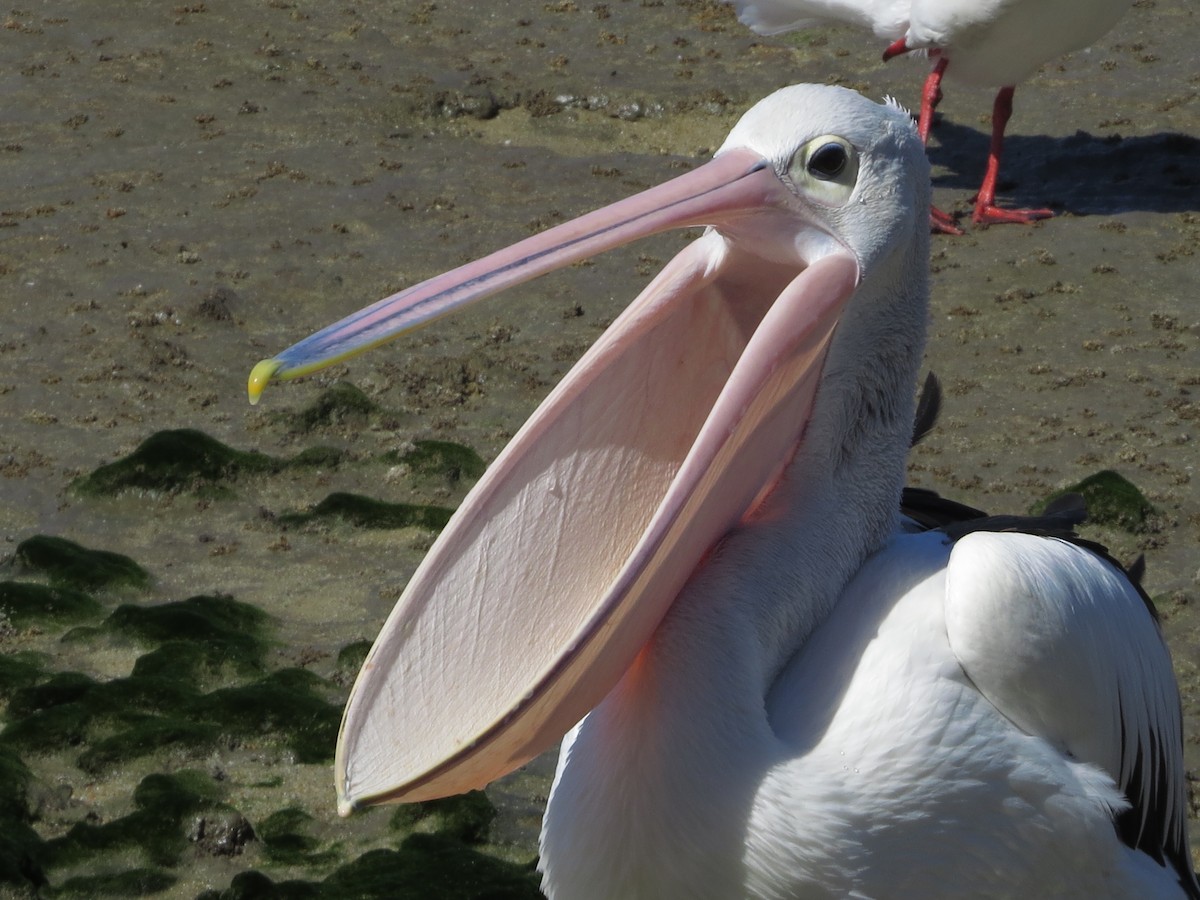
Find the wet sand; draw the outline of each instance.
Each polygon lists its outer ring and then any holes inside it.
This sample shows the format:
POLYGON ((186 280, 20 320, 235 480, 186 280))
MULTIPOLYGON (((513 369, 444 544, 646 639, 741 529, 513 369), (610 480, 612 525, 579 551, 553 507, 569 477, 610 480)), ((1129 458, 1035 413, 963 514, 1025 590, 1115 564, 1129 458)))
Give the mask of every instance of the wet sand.
MULTIPOLYGON (((395 462, 419 440, 454 441, 491 460, 542 396, 687 236, 667 235, 545 279, 320 377, 270 391, 256 409, 245 403, 245 377, 253 363, 370 300, 669 176, 711 153, 743 109, 777 86, 800 81, 835 82, 916 105, 924 62, 878 63, 878 47, 851 30, 821 29, 777 40, 752 36, 723 7, 702 1, 488 4, 217 2, 182 5, 43 3, 7 13, 0 48, 0 283, 7 311, 0 341, 0 532, 12 552, 26 537, 46 533, 133 557, 153 575, 149 590, 97 590, 105 615, 124 602, 147 607, 200 595, 227 595, 270 616, 257 674, 206 669, 204 691, 295 668, 320 678, 316 692, 336 711, 352 676, 337 654, 374 634, 431 539, 428 529, 368 530, 341 523, 285 527, 278 519, 340 490, 403 503, 455 506, 471 481, 395 462), (132 491, 88 498, 69 488, 74 478, 127 455, 152 433, 193 427, 233 447, 287 458, 319 445, 343 451, 339 463, 236 476, 222 490, 132 491), (373 407, 298 418, 339 380, 361 388, 373 407)), ((1031 228, 1000 226, 933 241, 934 297, 928 366, 941 375, 948 395, 939 429, 913 453, 910 481, 995 512, 1022 512, 1052 491, 1109 468, 1137 484, 1159 511, 1141 532, 1088 528, 1125 560, 1146 553, 1148 591, 1158 599, 1183 691, 1188 768, 1200 761, 1197 454, 1200 239, 1200 80, 1194 62, 1195 11, 1181 0, 1139 0, 1118 28, 1090 50, 1051 64, 1017 92, 1001 195, 1010 204, 1053 206, 1064 214, 1031 228)), ((316 882, 371 849, 401 844, 386 812, 336 820, 328 761, 304 762, 270 728, 193 747, 181 740, 87 771, 79 759, 118 726, 99 717, 68 747, 20 752, 33 780, 23 799, 40 841, 129 816, 134 786, 152 774, 199 771, 260 836, 271 815, 294 808, 311 817, 290 831, 309 840, 301 854, 270 853, 260 838, 218 851, 195 835, 173 861, 152 861, 136 841, 43 869, 56 888, 75 875, 145 870, 148 895, 180 898, 227 889, 239 872, 316 882)), ((937 204, 963 213, 981 175, 991 96, 949 82, 932 149, 937 204)), ((40 676, 76 671, 98 682, 124 677, 157 644, 111 634, 63 642, 66 624, 9 624, 0 633, 7 658, 36 652, 40 676)), ((522 865, 532 859, 548 769, 544 760, 491 792, 501 809, 482 854, 522 865)), ((47 577, 11 562, 2 577, 39 584, 47 577)))

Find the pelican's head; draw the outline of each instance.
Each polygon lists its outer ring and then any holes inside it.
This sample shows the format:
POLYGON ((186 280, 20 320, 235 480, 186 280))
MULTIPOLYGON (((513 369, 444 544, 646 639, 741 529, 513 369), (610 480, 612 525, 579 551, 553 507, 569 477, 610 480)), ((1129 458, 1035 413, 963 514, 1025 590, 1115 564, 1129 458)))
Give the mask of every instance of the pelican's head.
POLYGON ((706 225, 709 230, 675 257, 556 387, 471 492, 414 575, 364 665, 346 711, 336 759, 342 811, 366 803, 430 798, 482 786, 549 747, 604 696, 628 668, 703 555, 739 519, 753 514, 795 452, 810 417, 832 332, 865 278, 903 247, 914 260, 928 221, 928 165, 914 128, 904 111, 835 87, 795 86, 774 93, 746 113, 712 161, 682 176, 396 294, 318 333, 255 368, 249 388, 255 400, 269 379, 296 377, 381 343, 463 305, 545 272, 667 228, 706 225))

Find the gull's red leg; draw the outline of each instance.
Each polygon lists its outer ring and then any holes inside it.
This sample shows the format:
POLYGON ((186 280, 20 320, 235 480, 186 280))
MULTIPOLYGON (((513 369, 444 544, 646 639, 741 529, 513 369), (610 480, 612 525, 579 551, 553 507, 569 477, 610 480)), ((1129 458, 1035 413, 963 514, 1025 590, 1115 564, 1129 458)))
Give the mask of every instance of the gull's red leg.
POLYGON ((1001 88, 996 97, 993 108, 991 141, 986 174, 976 199, 973 221, 978 224, 1005 223, 1027 224, 1053 216, 1054 212, 1049 209, 1000 209, 995 204, 995 194, 1003 147, 1004 131, 1012 112, 1012 102, 1014 87, 1001 88))

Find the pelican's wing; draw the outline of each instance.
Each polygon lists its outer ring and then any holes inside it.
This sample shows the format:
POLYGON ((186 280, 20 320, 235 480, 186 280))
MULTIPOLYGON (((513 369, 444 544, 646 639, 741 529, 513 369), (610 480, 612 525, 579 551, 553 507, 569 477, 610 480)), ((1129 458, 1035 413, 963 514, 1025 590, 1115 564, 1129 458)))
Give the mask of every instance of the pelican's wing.
POLYGON ((1181 707, 1170 658, 1150 602, 1116 563, 1092 548, 1058 538, 1011 532, 973 531, 955 542, 947 572, 946 622, 949 642, 968 677, 996 708, 1025 732, 1044 738, 1072 758, 1094 764, 1110 774, 1132 806, 1116 815, 1115 826, 1124 843, 1175 869, 1188 895, 1200 897, 1188 858, 1181 707))

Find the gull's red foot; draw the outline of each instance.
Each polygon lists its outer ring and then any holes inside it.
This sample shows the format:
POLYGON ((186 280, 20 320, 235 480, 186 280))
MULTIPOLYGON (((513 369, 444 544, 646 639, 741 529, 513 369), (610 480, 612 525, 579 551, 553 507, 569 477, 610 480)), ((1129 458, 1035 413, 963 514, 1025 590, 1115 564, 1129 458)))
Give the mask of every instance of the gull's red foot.
POLYGON ((961 235, 965 233, 963 229, 959 228, 953 216, 935 207, 931 207, 930 214, 930 220, 931 232, 936 234, 961 235))
POLYGON ((1055 216, 1054 211, 1046 208, 1036 209, 1004 209, 991 204, 976 205, 972 220, 976 224, 1000 224, 1005 223, 1028 224, 1055 216))

